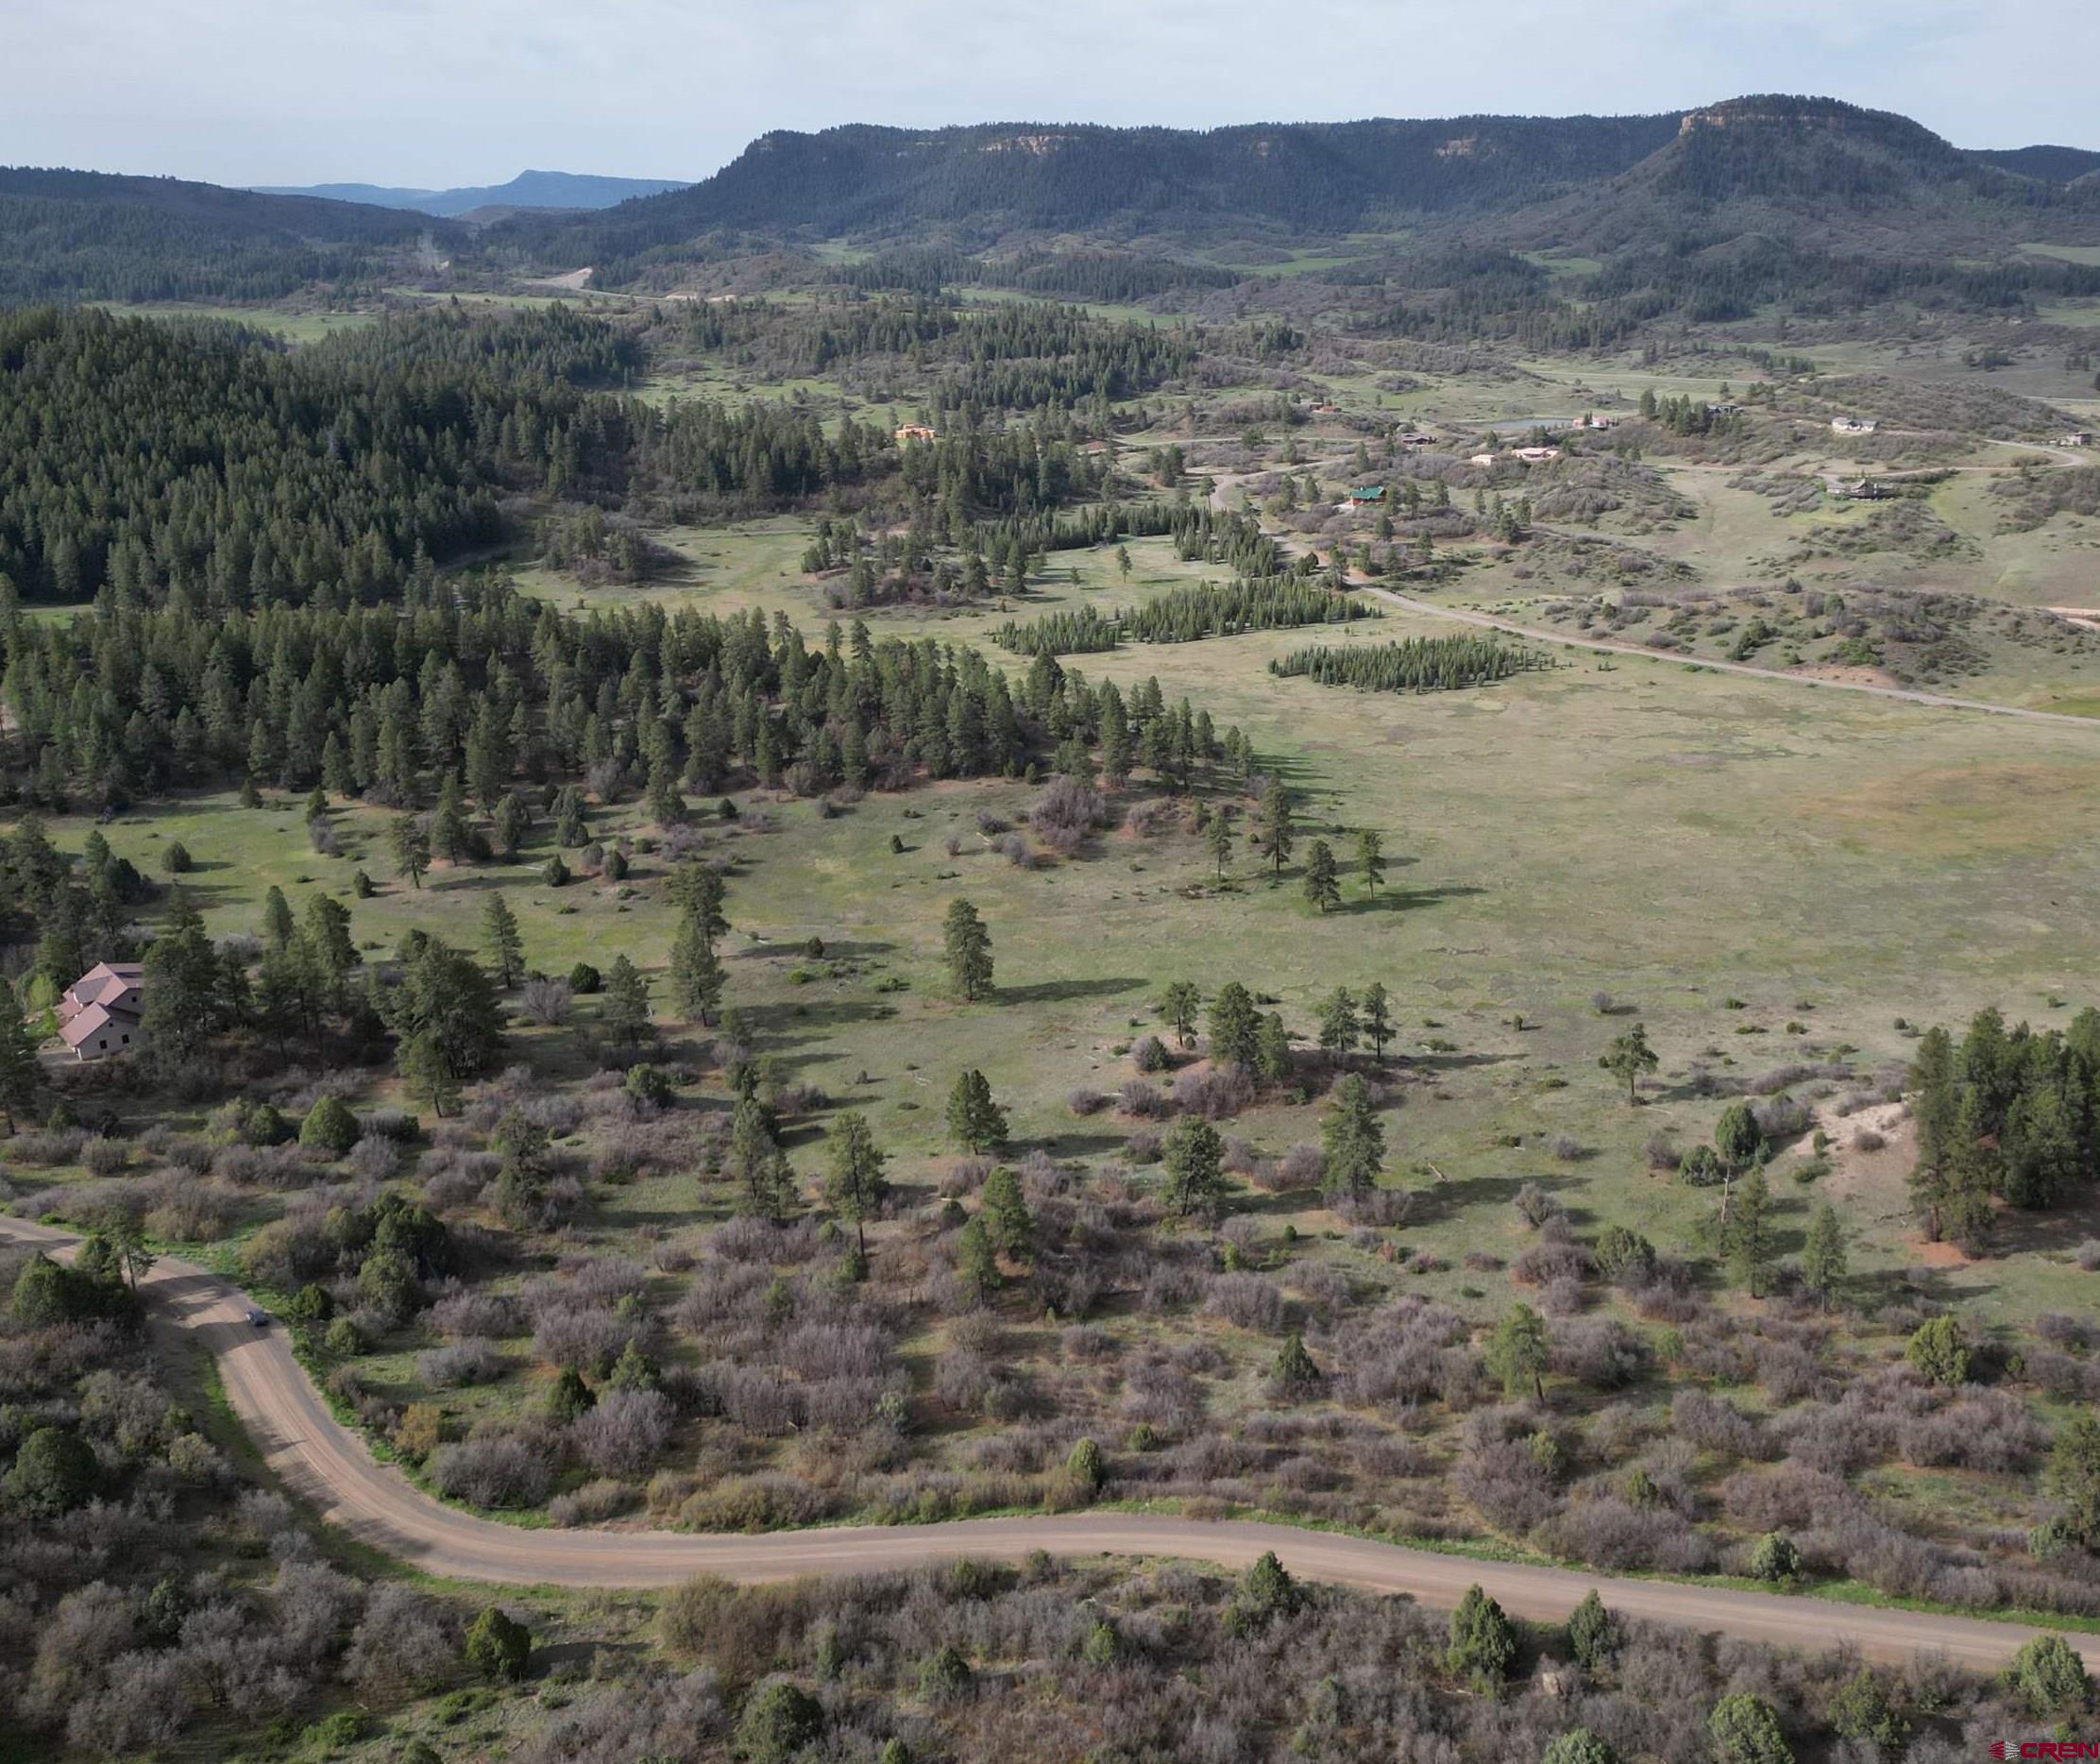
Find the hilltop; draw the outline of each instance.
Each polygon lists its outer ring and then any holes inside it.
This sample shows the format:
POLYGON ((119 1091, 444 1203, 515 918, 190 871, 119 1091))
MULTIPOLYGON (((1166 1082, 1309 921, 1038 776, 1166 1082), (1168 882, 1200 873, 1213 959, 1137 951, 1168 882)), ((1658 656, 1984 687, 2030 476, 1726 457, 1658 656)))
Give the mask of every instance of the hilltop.
POLYGON ((478 217, 480 211, 599 211, 638 197, 653 196, 686 188, 685 180, 622 178, 528 169, 504 184, 432 189, 392 187, 352 182, 299 187, 254 186, 256 195, 313 197, 412 211, 447 218, 478 217))

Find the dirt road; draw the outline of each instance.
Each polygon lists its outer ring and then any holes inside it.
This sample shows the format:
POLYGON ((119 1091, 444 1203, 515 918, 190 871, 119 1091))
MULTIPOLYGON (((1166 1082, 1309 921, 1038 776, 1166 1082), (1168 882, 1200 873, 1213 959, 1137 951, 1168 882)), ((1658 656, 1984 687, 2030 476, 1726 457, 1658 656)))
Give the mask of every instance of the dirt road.
POLYGON ((1470 610, 1445 606, 1382 588, 1352 574, 1353 588, 1408 611, 1495 630, 1547 645, 1561 645, 1591 652, 1625 656, 1807 687, 1856 693, 1931 707, 1980 712, 2021 720, 2100 731, 2100 720, 1861 682, 1757 667, 1748 664, 1664 653, 1637 645, 1571 636, 1470 610))
MULTIPOLYGON (((1292 1527, 1106 1512, 893 1527, 847 1527, 730 1536, 608 1530, 530 1530, 475 1518, 430 1498, 334 1420, 294 1357, 280 1324, 259 1330, 244 1320, 248 1302, 234 1286, 190 1264, 163 1258, 143 1282, 156 1327, 178 1345, 188 1331, 214 1356, 229 1403, 273 1470, 293 1492, 358 1540, 432 1574, 474 1582, 658 1588, 704 1571, 752 1583, 810 1574, 894 1569, 961 1556, 1013 1560, 1040 1549, 1062 1555, 1176 1556, 1240 1568, 1272 1549, 1296 1575, 1449 1606, 1477 1582, 1514 1614, 1546 1622, 1563 1620, 1592 1585, 1614 1610, 1666 1623, 1789 1648, 1828 1649, 1849 1642, 1868 1657, 1898 1663, 1925 1649, 1976 1670, 2000 1666, 2031 1632, 2017 1625, 1656 1581, 1616 1579, 1533 1566, 1480 1561, 1292 1527)), ((70 1232, 0 1217, 0 1237, 68 1255, 77 1241, 70 1232)), ((2100 1636, 2071 1636, 2092 1669, 2100 1671, 2100 1636)))

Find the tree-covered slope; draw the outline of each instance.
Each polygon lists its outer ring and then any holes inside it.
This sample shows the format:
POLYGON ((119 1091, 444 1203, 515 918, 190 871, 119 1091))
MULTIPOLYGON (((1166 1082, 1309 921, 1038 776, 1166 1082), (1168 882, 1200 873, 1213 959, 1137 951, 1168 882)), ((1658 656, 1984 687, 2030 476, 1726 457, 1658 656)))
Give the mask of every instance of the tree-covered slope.
POLYGON ((126 177, 80 171, 0 167, 0 305, 46 299, 229 300, 271 298, 309 285, 365 282, 381 261, 413 250, 427 234, 445 242, 450 229, 426 215, 315 198, 266 195, 170 178, 126 177))

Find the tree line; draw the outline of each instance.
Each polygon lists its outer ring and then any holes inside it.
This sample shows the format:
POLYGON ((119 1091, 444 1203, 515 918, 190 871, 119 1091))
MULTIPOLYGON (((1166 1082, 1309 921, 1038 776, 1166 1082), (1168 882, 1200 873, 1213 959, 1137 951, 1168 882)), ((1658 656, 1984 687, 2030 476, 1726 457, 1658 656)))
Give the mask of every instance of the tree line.
POLYGON ((1310 647, 1271 661, 1270 671, 1280 677, 1308 677, 1322 685, 1397 692, 1416 692, 1463 688, 1502 680, 1521 671, 1551 666, 1550 658, 1491 636, 1456 636, 1402 638, 1377 645, 1310 647))

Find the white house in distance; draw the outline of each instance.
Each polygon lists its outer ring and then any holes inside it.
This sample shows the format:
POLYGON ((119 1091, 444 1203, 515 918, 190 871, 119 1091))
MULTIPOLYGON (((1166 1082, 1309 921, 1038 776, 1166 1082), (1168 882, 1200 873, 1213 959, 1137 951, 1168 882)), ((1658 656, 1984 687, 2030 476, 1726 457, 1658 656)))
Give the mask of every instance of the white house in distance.
POLYGON ((131 1051, 143 1043, 143 967, 138 963, 98 963, 66 990, 57 1009, 60 1037, 76 1061, 91 1062, 131 1051))
POLYGON ((1850 416, 1839 416, 1832 419, 1831 428, 1834 433, 1842 435, 1871 435, 1876 432, 1877 425, 1873 420, 1850 416))

